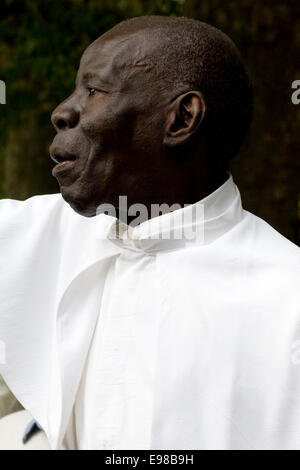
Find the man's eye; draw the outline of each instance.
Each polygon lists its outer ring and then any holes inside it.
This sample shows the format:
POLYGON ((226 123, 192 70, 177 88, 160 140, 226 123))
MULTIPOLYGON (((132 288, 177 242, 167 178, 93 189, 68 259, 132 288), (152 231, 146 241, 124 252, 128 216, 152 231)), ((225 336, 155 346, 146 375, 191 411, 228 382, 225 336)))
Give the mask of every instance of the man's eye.
POLYGON ((88 96, 92 96, 95 95, 96 91, 94 88, 88 88, 89 93, 88 96))

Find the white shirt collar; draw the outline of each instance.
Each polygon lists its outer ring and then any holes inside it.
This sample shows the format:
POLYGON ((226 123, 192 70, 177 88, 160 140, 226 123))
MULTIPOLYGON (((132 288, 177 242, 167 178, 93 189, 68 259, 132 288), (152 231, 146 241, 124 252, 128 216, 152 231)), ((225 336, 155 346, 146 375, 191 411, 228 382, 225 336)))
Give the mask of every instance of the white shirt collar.
POLYGON ((242 207, 239 191, 230 173, 226 182, 206 197, 196 203, 145 221, 135 228, 120 222, 117 218, 103 214, 98 216, 101 221, 101 238, 105 238, 121 248, 153 254, 159 251, 170 251, 183 248, 192 244, 206 245, 214 241, 233 227, 242 217, 242 207))

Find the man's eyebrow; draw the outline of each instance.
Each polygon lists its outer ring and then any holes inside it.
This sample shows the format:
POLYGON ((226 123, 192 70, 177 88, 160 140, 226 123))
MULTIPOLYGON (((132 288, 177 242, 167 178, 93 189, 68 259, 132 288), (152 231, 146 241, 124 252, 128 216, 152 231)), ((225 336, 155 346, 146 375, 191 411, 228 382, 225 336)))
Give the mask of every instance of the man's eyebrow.
POLYGON ((97 79, 101 78, 96 74, 91 72, 85 72, 82 77, 83 82, 84 81, 88 81, 86 80, 97 78, 97 79))
MULTIPOLYGON (((85 83, 89 80, 94 79, 100 81, 104 83, 108 83, 107 80, 105 80, 99 75, 95 73, 91 72, 86 72, 84 73, 83 73, 80 79, 83 83, 85 83)), ((77 85, 79 80, 77 76, 76 81, 76 85, 77 85)))

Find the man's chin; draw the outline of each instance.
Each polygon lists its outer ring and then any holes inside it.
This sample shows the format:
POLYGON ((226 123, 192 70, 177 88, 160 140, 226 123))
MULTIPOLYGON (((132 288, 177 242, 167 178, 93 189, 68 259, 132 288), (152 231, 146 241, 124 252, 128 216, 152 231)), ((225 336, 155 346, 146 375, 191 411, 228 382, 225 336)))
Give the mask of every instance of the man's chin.
POLYGON ((76 213, 85 217, 94 217, 97 213, 97 207, 94 202, 86 195, 83 196, 73 192, 67 187, 62 186, 60 189, 61 194, 63 198, 70 206, 76 213))

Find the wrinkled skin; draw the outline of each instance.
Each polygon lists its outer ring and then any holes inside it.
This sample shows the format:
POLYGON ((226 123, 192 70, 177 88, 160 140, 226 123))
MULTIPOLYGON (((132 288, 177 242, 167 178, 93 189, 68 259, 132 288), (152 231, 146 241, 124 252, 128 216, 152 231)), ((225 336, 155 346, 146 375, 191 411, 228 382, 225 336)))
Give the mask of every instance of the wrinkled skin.
POLYGON ((199 146, 188 147, 191 139, 199 127, 205 113, 205 103, 200 92, 194 90, 177 98, 175 91, 166 87, 163 78, 156 74, 155 66, 148 57, 151 43, 142 30, 119 35, 110 30, 90 45, 82 56, 73 93, 55 109, 52 115, 52 122, 57 132, 50 149, 50 154, 54 160, 58 156, 75 159, 68 170, 60 172, 54 171, 63 197, 75 211, 85 216, 93 216, 100 204, 109 203, 117 207, 119 195, 127 195, 129 204, 142 203, 149 207, 151 203, 184 204, 196 202, 220 184, 208 171, 199 146), (177 156, 185 153, 189 147, 190 158, 177 156), (196 163, 192 153, 198 153, 196 163))

